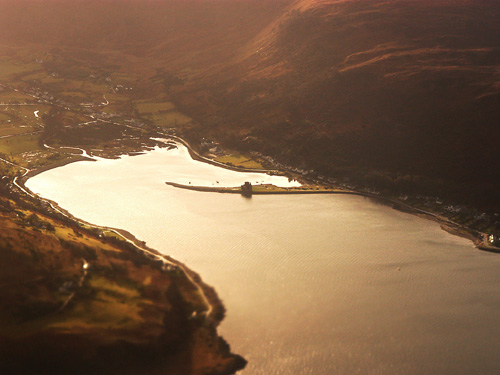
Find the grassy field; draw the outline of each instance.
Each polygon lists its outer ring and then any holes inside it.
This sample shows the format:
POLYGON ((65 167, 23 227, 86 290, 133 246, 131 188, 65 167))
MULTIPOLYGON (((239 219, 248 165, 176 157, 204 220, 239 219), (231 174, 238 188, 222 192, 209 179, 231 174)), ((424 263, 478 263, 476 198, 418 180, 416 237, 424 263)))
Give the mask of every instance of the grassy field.
POLYGON ((263 169, 262 165, 249 156, 242 154, 231 154, 233 155, 228 155, 216 158, 215 160, 219 162, 227 164, 233 166, 254 169, 263 169))
POLYGON ((65 80, 61 78, 52 76, 42 69, 41 71, 38 71, 31 74, 24 75, 21 80, 25 82, 35 81, 44 85, 51 84, 57 84, 64 83, 65 80))
POLYGON ((164 113, 158 113, 147 115, 146 118, 153 122, 154 125, 161 127, 175 127, 185 125, 191 122, 192 120, 190 117, 182 113, 175 111, 172 111, 164 113))
POLYGON ((93 82, 81 81, 63 78, 56 78, 48 76, 41 80, 42 87, 57 96, 75 96, 83 99, 86 101, 90 100, 101 101, 103 95, 109 92, 109 88, 104 85, 97 84, 93 82))
MULTIPOLYGON (((20 264, 14 265, 19 278, 28 271, 32 274, 24 276, 24 284, 32 285, 30 297, 24 300, 20 311, 36 315, 22 324, 10 324, 3 332, 7 334, 21 334, 45 329, 49 327, 60 332, 68 332, 77 333, 87 329, 108 329, 120 336, 123 329, 139 329, 145 319, 140 315, 144 305, 152 304, 150 300, 142 295, 140 288, 144 277, 142 269, 137 269, 129 262, 116 259, 112 265, 109 258, 103 257, 103 253, 111 250, 115 253, 122 254, 122 250, 110 244, 65 226, 50 218, 35 214, 31 210, 16 210, 24 218, 22 222, 9 222, 0 213, 0 224, 8 224, 3 241, 17 241, 23 245, 16 248, 14 252, 32 254, 25 263, 32 261, 33 270, 29 271, 20 264), (61 305, 70 293, 61 288, 64 280, 72 283, 73 287, 82 274, 83 256, 95 267, 87 278, 85 284, 80 286, 81 294, 74 305, 64 310, 64 320, 57 314, 46 314, 39 307, 42 302, 54 306, 61 305), (52 225, 53 230, 37 229, 33 221, 52 225), (50 279, 37 277, 39 272, 42 276, 46 266, 52 269, 50 279), (123 275, 120 279, 115 276, 121 272, 131 273, 130 277, 123 275), (39 254, 40 260, 33 256, 34 252, 39 254), (67 246, 74 246, 69 252, 67 246), (89 290, 93 293, 84 293, 89 290), (45 265, 40 266, 41 261, 45 265), (36 284, 35 280, 41 280, 36 284)), ((3 279, 9 272, 1 274, 3 279)), ((161 320, 155 323, 161 327, 161 320)))
POLYGON ((20 106, 1 106, 0 109, 3 108, 3 112, 7 115, 11 116, 11 124, 18 127, 23 126, 27 127, 36 128, 43 124, 41 117, 49 111, 49 106, 45 105, 38 105, 20 106), (36 111, 40 111, 37 113, 39 117, 36 117, 34 113, 36 111))
POLYGON ((38 143, 39 135, 20 135, 7 138, 0 139, 0 152, 9 155, 16 156, 24 152, 40 150, 38 143))
POLYGON ((66 91, 60 92, 60 96, 61 95, 65 97, 71 97, 82 98, 86 98, 87 96, 87 94, 83 92, 76 90, 74 91, 66 91))
POLYGON ((33 98, 27 95, 25 95, 21 93, 4 89, 6 90, 0 91, 0 103, 16 103, 33 102, 33 98))
MULTIPOLYGON (((10 207, 0 211, 0 225, 3 229, 0 245, 5 251, 0 252, 0 285, 10 282, 11 288, 0 288, 0 295, 3 301, 10 301, 0 307, 0 330, 10 338, 48 331, 59 334, 92 335, 99 332, 95 337, 95 345, 104 345, 125 340, 138 344, 152 342, 161 336, 163 340, 175 339, 182 331, 175 326, 175 322, 184 322, 189 311, 206 309, 206 305, 197 288, 183 273, 165 273, 149 265, 145 258, 119 246, 103 240, 77 227, 69 227, 28 207, 17 207, 15 202, 7 200, 0 195, 0 208, 10 207), (173 294, 168 292, 172 283, 177 292, 173 294), (21 257, 24 262, 11 262, 21 257), (88 268, 82 267, 85 263, 90 264, 88 268), (64 305, 69 298, 72 303, 64 305)), ((205 343, 204 349, 213 348, 205 343)))
POLYGON ((105 94, 109 92, 109 87, 108 89, 107 85, 101 84, 96 84, 91 82, 85 81, 73 81, 73 87, 78 88, 84 92, 96 95, 101 95, 105 94))
POLYGON ((161 127, 173 127, 182 126, 192 122, 192 118, 176 110, 175 104, 169 101, 157 101, 150 99, 143 99, 145 100, 134 101, 133 105, 138 115, 151 121, 155 125, 161 127))
POLYGON ((129 75, 123 72, 112 72, 111 76, 110 77, 112 80, 112 82, 116 82, 123 85, 126 84, 133 84, 136 82, 137 78, 129 75))
POLYGON ((90 120, 89 114, 99 112, 117 114, 116 120, 119 124, 126 117, 141 117, 160 127, 175 127, 189 124, 193 119, 177 111, 174 103, 170 102, 161 90, 149 90, 144 77, 103 66, 84 67, 75 61, 50 53, 23 48, 6 50, 0 47, 0 82, 10 88, 0 88, 0 104, 7 104, 0 106, 0 136, 10 136, 6 138, 0 138, 0 152, 13 157, 16 162, 31 169, 67 157, 62 149, 58 153, 38 147, 38 138, 44 130, 43 115, 49 113, 52 105, 73 109, 61 111, 63 125, 68 131, 64 133, 64 139, 53 138, 50 144, 55 147, 67 144, 75 145, 79 142, 97 144, 104 154, 130 151, 136 151, 139 143, 130 144, 123 141, 123 131, 100 124, 87 125, 90 120), (109 105, 103 106, 104 96, 109 101, 109 105), (49 101, 53 104, 39 104, 40 100, 49 101), (22 92, 33 93, 34 97, 20 93, 22 92), (78 108, 81 103, 87 104, 78 108), (106 140, 97 143, 96 140, 106 140))
MULTIPOLYGON (((128 107, 126 107, 126 103, 121 103, 119 104, 112 104, 102 107, 100 111, 106 113, 120 113, 127 112, 124 110, 128 107)), ((113 103, 108 97, 108 95, 106 95, 106 97, 112 103, 113 103)))
POLYGON ((114 93, 109 91, 109 88, 107 91, 103 92, 103 96, 105 94, 106 97, 111 104, 116 103, 120 104, 126 102, 128 102, 130 99, 122 93, 114 93))
POLYGON ((2 161, 0 161, 0 174, 1 176, 5 176, 12 177, 20 174, 21 172, 22 174, 21 169, 9 164, 2 161))
POLYGON ((4 79, 5 78, 9 77, 23 73, 27 73, 35 71, 40 69, 40 65, 33 63, 28 63, 16 62, 9 60, 0 60, 0 78, 4 79))
POLYGON ((41 80, 47 76, 47 74, 44 70, 40 70, 32 73, 27 74, 22 77, 22 81, 29 82, 27 81, 41 80))
POLYGON ((160 103, 152 102, 139 102, 134 104, 137 111, 140 115, 156 113, 158 113, 166 111, 171 111, 175 109, 175 105, 171 102, 158 102, 160 103))
POLYGON ((0 137, 14 135, 18 135, 33 131, 32 127, 16 127, 12 126, 9 124, 0 124, 0 137))

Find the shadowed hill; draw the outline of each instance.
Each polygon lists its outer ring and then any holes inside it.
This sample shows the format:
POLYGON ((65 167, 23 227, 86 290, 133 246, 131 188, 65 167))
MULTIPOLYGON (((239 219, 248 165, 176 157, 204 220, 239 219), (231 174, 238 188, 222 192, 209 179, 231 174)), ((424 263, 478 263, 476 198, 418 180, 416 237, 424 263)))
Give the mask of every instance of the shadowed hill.
POLYGON ((375 184, 378 188, 399 189, 399 180, 404 179, 418 192, 434 195, 445 195, 487 207, 499 201, 500 176, 490 171, 499 169, 500 108, 500 1, 444 0, 343 1, 319 0, 280 1, 236 0, 144 1, 37 1, 20 0, 0 3, 0 40, 10 44, 35 43, 70 51, 88 51, 88 56, 119 54, 118 63, 126 65, 132 55, 144 72, 161 67, 172 80, 165 88, 179 108, 197 121, 197 126, 185 134, 193 140, 208 135, 223 141, 228 145, 265 152, 291 164, 326 174, 375 184))
POLYGON ((186 65, 190 67, 204 67, 213 63, 226 61, 233 56, 236 49, 247 42, 280 12, 285 2, 281 0, 264 1, 202 0, 173 1, 155 0, 79 0, 75 1, 57 0, 38 1, 28 0, 0 1, 0 41, 7 43, 37 43, 55 47, 88 49, 92 52, 122 52, 142 57, 155 57, 148 63, 161 62, 171 67, 182 68, 186 65))
POLYGON ((218 111, 211 115, 202 109, 209 107, 207 102, 197 108, 191 91, 186 87, 185 107, 198 110, 198 116, 215 128, 215 133, 231 142, 280 156, 283 160, 326 173, 360 178, 375 171, 385 174, 386 183, 405 174, 425 181, 420 188, 433 184, 434 194, 453 193, 440 191, 446 185, 461 198, 481 193, 487 206, 495 196, 500 180, 491 174, 491 169, 498 169, 499 154, 497 141, 500 135, 500 28, 500 2, 444 1, 406 1, 374 2, 354 1, 305 1, 295 4, 277 23, 255 39, 253 55, 247 50, 236 63, 221 74, 206 79, 214 95, 207 100, 218 111), (227 135, 226 127, 230 123, 233 135, 227 135))

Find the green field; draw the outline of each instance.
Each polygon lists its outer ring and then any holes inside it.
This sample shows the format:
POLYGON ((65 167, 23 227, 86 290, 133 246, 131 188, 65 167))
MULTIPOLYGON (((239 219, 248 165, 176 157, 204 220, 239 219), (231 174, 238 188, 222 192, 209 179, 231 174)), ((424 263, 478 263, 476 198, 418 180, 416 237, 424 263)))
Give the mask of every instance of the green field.
POLYGON ((4 103, 29 102, 33 102, 33 98, 27 95, 21 94, 21 93, 9 90, 2 90, 4 91, 0 91, 0 103, 4 103))
MULTIPOLYGON (((125 112, 125 108, 123 108, 127 106, 122 103, 118 103, 120 104, 112 104, 105 106, 101 107, 100 111, 106 113, 120 113, 125 112)), ((107 94, 106 97, 108 98, 107 94)))
POLYGON ((21 169, 17 167, 10 164, 4 162, 0 160, 0 175, 3 176, 14 176, 19 174, 21 170, 21 169))
POLYGON ((4 78, 22 73, 27 73, 35 71, 40 69, 40 65, 33 63, 24 63, 14 62, 7 60, 2 60, 0 63, 0 78, 4 78))
POLYGON ((65 91, 58 94, 67 100, 78 101, 84 101, 88 99, 88 95, 86 93, 78 91, 65 91))
POLYGON ((53 77, 52 75, 47 74, 47 72, 43 71, 37 71, 37 72, 23 76, 22 79, 23 82, 38 81, 42 84, 59 84, 64 82, 65 80, 61 78, 57 77, 53 77))
POLYGON ((30 151, 36 151, 41 149, 38 143, 39 135, 20 135, 7 138, 0 139, 0 152, 9 155, 16 156, 22 153, 30 151))
POLYGON ((175 109, 175 105, 173 103, 169 102, 136 102, 135 105, 134 105, 137 111, 140 115, 158 113, 167 111, 171 111, 175 109))
POLYGON ((216 161, 230 165, 240 167, 254 169, 263 169, 263 166, 258 162, 254 160, 250 157, 242 154, 233 154, 231 155, 223 156, 215 159, 216 161))
POLYGON ((72 90, 74 91, 69 90, 68 91, 64 91, 59 93, 60 95, 67 96, 71 96, 83 98, 87 97, 88 95, 84 92, 77 90, 72 90))
POLYGON ((189 123, 193 120, 188 116, 176 111, 170 111, 170 112, 154 114, 145 116, 150 120, 157 126, 162 127, 175 127, 184 125, 189 123))
POLYGON ((47 76, 41 80, 43 84, 45 84, 48 90, 54 93, 79 93, 82 95, 93 97, 100 96, 107 93, 110 90, 104 85, 99 85, 92 83, 70 79, 63 78, 57 77, 47 76))
MULTIPOLYGON (((132 72, 128 73, 104 66, 85 67, 64 57, 26 48, 10 49, 3 54, 0 47, 0 82, 19 91, 32 93, 57 104, 76 109, 61 112, 63 125, 75 132, 87 132, 97 139, 99 131, 108 132, 107 127, 79 125, 91 121, 88 115, 92 112, 114 113, 120 116, 146 119, 159 127, 179 127, 193 122, 190 117, 176 110, 175 104, 169 101, 167 96, 160 90, 145 91, 144 77, 132 72), (92 109, 87 105, 76 108, 80 103, 91 103, 95 105, 92 109), (99 105, 105 101, 104 96, 109 101, 109 105, 99 105), (112 90, 120 85, 124 87, 116 92, 112 90), (135 89, 127 90, 130 86, 135 89)), ((32 168, 56 161, 54 152, 42 148, 37 144, 44 125, 43 115, 49 112, 51 104, 39 103, 39 99, 7 88, 0 88, 0 104, 5 104, 0 107, 0 137, 9 136, 0 140, 0 152, 10 155, 18 164, 32 168), (34 111, 39 111, 36 117, 34 111)), ((114 149, 128 146, 124 143, 119 146, 111 140, 98 147, 114 149)), ((60 140, 53 140, 52 145, 57 145, 60 140)), ((61 150, 57 155, 64 154, 65 150, 61 150)))
POLYGON ((193 120, 189 116, 177 111, 174 103, 167 101, 157 101, 149 99, 135 101, 133 105, 136 111, 139 115, 153 122, 154 125, 161 127, 172 127, 181 126, 189 123, 193 120))
POLYGON ((72 81, 74 82, 78 82, 80 85, 80 90, 93 94, 97 94, 101 95, 105 94, 110 91, 109 90, 104 84, 100 85, 95 84, 93 83, 77 81, 72 81))
POLYGON ((126 83, 131 84, 135 83, 137 79, 136 77, 132 77, 126 73, 120 72, 114 72, 111 74, 111 78, 113 82, 117 82, 120 84, 126 83))
MULTIPOLYGON (((30 131, 34 128, 38 128, 43 122, 41 116, 48 112, 49 106, 45 105, 40 105, 19 106, 0 106, 0 124, 4 121, 12 120, 10 123, 4 123, 5 126, 25 129, 20 132, 25 132, 30 131), (39 111, 37 119, 34 113, 37 109, 39 111)), ((15 133, 11 133, 14 134, 19 133, 19 130, 15 133)))
POLYGON ((42 71, 37 71, 23 76, 22 81, 25 81, 41 80, 47 76, 47 74, 45 71, 41 70, 42 71))
POLYGON ((122 103, 130 100, 128 97, 123 94, 110 92, 109 89, 107 89, 101 93, 106 96, 107 100, 111 103, 122 103))
POLYGON ((8 126, 3 126, 6 124, 0 124, 0 136, 15 135, 23 134, 29 132, 33 130, 31 127, 14 127, 9 124, 6 125, 8 126))

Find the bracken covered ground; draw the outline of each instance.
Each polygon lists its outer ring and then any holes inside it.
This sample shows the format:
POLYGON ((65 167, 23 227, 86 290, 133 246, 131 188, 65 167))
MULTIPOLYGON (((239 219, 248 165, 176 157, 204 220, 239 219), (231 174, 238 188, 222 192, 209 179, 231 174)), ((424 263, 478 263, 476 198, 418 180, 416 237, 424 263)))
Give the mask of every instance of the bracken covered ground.
MULTIPOLYGON (((207 309, 206 303, 198 288, 181 268, 173 266, 166 270, 146 257, 133 246, 115 237, 104 238, 99 230, 85 229, 68 219, 49 210, 47 215, 37 202, 23 199, 4 191, 0 194, 0 278, 0 371, 4 374, 105 374, 142 374, 146 372, 153 374, 185 374, 230 373, 245 364, 241 358, 230 354, 227 346, 217 335, 215 328, 220 317, 206 318, 200 314, 207 309)), ((220 303, 211 289, 204 287, 216 309, 221 309, 220 303)))

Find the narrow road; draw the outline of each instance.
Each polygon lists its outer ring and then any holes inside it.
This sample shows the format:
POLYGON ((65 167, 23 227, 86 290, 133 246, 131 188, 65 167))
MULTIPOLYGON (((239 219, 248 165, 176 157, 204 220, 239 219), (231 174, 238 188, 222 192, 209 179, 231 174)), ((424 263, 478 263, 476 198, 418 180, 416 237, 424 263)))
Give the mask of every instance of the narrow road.
POLYGON ((0 106, 35 106, 39 104, 31 103, 17 103, 13 104, 9 103, 0 103, 0 106))
POLYGON ((78 154, 70 153, 70 155, 75 156, 81 156, 93 159, 93 156, 89 155, 86 150, 81 148, 75 147, 62 146, 62 147, 55 148, 44 143, 43 146, 48 149, 52 150, 65 149, 73 149, 81 151, 81 154, 78 154))
POLYGON ((2 136, 0 136, 0 139, 4 139, 19 136, 25 136, 34 135, 42 133, 41 129, 40 131, 34 131, 26 133, 15 134, 11 134, 2 136))
MULTIPOLYGON (((150 259, 162 262, 164 266, 178 268, 184 273, 186 277, 197 289, 201 297, 206 308, 204 311, 197 312, 198 315, 202 316, 209 317, 213 311, 213 307, 209 301, 202 287, 190 276, 185 267, 181 264, 176 263, 169 260, 164 256, 156 253, 139 245, 125 236, 117 230, 113 228, 98 226, 76 218, 67 212, 61 209, 56 203, 34 194, 27 189, 21 186, 17 182, 17 176, 14 179, 14 184, 22 191, 32 197, 35 197, 47 203, 55 211, 82 225, 89 227, 112 232, 125 241, 131 244, 139 250, 150 259)), ((89 265, 85 261, 84 267, 85 271, 89 265)), ((26 175, 29 171, 28 169, 22 176, 26 175)), ((61 310, 66 306, 64 305, 61 310)))
MULTIPOLYGON (((0 161, 6 163, 24 170, 24 173, 20 176, 23 177, 28 173, 30 172, 30 169, 26 168, 14 163, 2 158, 0 158, 0 161)), ((34 195, 30 192, 19 185, 17 181, 18 177, 17 175, 13 180, 13 184, 22 191, 26 194, 32 197, 34 197, 34 195)))

